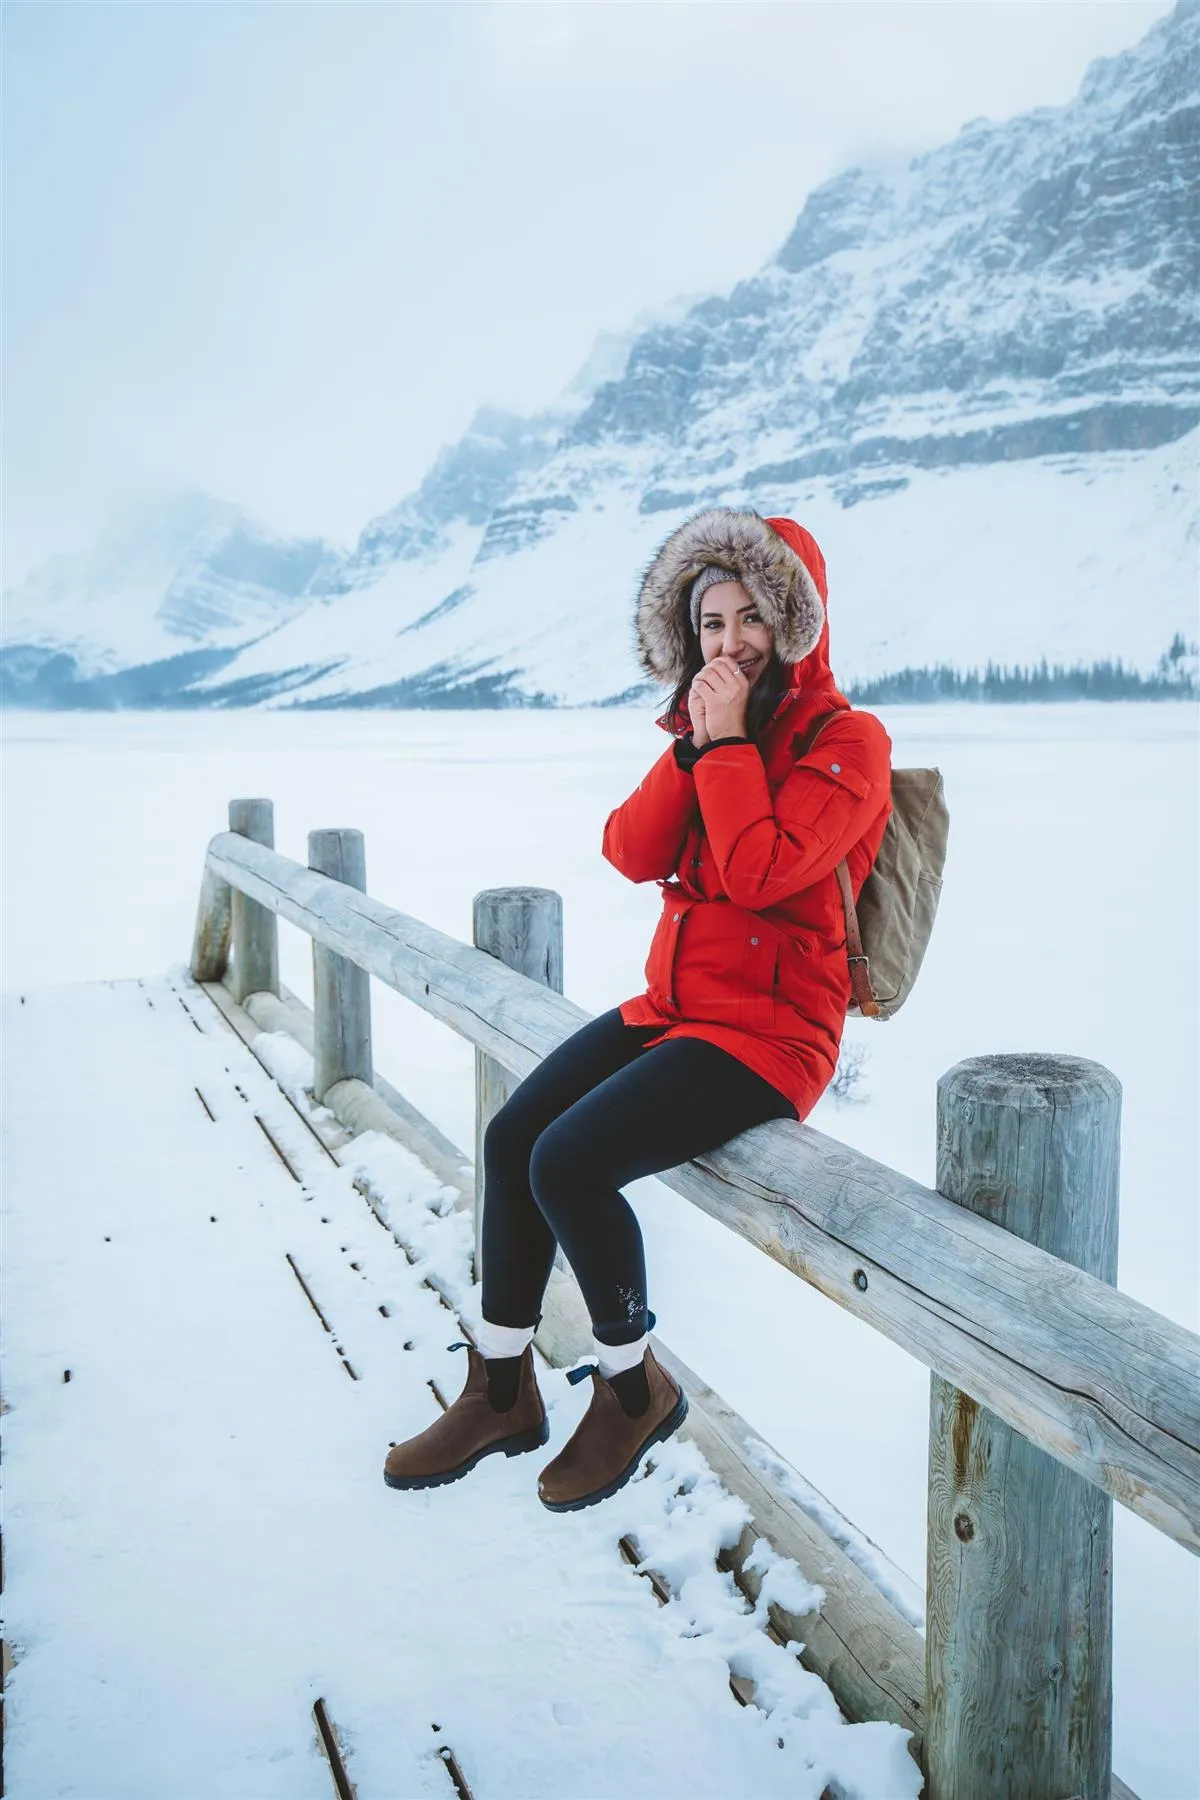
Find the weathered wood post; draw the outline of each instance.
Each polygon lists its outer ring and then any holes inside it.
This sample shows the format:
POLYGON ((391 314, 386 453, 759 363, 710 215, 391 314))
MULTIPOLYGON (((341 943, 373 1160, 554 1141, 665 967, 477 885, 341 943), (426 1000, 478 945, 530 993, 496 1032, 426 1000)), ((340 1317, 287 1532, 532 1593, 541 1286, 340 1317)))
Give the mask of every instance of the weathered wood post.
MULTIPOLYGON (((473 907, 473 944, 512 968, 559 993, 563 993, 563 932, 561 895, 549 889, 514 887, 483 891, 475 896, 473 907)), ((477 1278, 481 1263, 484 1167, 483 1144, 487 1124, 504 1103, 516 1082, 500 1064, 476 1049, 475 1170, 475 1265, 477 1278)))
MULTIPOLYGON (((926 1677, 926 1800, 1108 1800, 1111 1781, 1111 1500, 949 1383, 934 1375, 931 1390, 928 1525, 926 1677)), ((1099 1064, 1070 1056, 1013 1054, 971 1058, 950 1069, 938 1082, 937 1187, 944 1196, 1110 1284, 1116 1279, 1121 1088, 1116 1076, 1099 1064)))
POLYGON ((232 891, 229 883, 215 873, 206 863, 203 873, 189 971, 196 982, 220 982, 224 976, 228 965, 232 910, 232 891))
MULTIPOLYGON (((320 1103, 334 1084, 350 1077, 372 1087, 374 1078, 372 1053, 369 973, 321 944, 314 935, 312 942, 313 963, 315 1099, 320 1103)), ((351 829, 321 829, 308 833, 308 867, 359 891, 366 893, 365 846, 362 832, 351 829)))
MULTIPOLYGON (((279 991, 278 956, 278 929, 276 915, 235 888, 232 894, 232 924, 233 964, 231 986, 234 998, 241 1004, 251 993, 267 991, 277 995, 279 991)), ((269 848, 274 849, 273 802, 262 798, 240 798, 229 802, 229 830, 269 848)))

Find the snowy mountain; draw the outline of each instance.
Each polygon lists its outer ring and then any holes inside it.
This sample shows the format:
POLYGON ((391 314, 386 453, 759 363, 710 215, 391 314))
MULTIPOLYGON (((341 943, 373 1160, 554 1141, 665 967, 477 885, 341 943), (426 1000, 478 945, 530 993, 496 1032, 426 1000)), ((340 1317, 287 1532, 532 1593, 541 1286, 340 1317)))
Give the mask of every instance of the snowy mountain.
POLYGON ((71 687, 83 687, 90 698, 135 704, 155 691, 155 674, 175 686, 228 662, 240 648, 286 623, 307 605, 312 591, 325 585, 341 558, 320 540, 281 539, 254 522, 239 508, 201 494, 184 494, 132 507, 114 523, 89 555, 51 558, 5 598, 0 675, 9 694, 24 699, 69 699, 71 687))
MULTIPOLYGON (((690 512, 715 503, 797 515, 814 531, 829 560, 834 667, 844 683, 915 663, 1116 657, 1150 668, 1178 629, 1194 635, 1195 480, 1200 424, 1200 0, 1184 0, 1131 50, 1091 65, 1073 102, 999 123, 979 119, 896 175, 851 169, 812 192, 780 252, 757 274, 598 351, 558 407, 526 419, 484 408, 460 443, 442 452, 417 491, 367 525, 347 558, 309 545, 314 568, 299 590, 259 589, 234 656, 230 611, 202 639, 222 665, 187 673, 165 696, 187 704, 343 705, 600 703, 642 690, 632 646, 631 603, 640 571, 661 539, 690 512)), ((121 663, 115 622, 128 597, 90 567, 87 575, 96 644, 121 663)), ((17 614, 30 655, 43 645, 24 594, 17 614)), ((75 593, 62 618, 88 612, 75 593)))

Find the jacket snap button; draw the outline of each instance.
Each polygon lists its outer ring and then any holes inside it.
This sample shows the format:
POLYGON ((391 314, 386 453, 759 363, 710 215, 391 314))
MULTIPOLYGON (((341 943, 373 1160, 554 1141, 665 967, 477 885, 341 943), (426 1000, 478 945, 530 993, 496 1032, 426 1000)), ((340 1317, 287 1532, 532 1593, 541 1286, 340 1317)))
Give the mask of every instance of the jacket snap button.
POLYGON ((837 773, 841 772, 841 765, 835 762, 830 765, 832 772, 837 773))
POLYGON ((758 937, 753 937, 749 940, 752 946, 757 947, 759 942, 758 937))
POLYGON ((678 922, 680 917, 680 913, 675 912, 673 916, 673 922, 678 922))

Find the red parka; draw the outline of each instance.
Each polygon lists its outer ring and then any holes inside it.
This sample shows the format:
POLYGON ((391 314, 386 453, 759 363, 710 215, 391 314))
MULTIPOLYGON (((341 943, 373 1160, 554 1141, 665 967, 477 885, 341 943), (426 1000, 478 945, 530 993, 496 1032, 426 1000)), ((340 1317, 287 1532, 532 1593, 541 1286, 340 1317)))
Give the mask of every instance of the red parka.
MULTIPOLYGON (((663 1027, 655 1043, 676 1037, 702 1038, 730 1052, 782 1092, 804 1120, 834 1075, 851 989, 837 862, 846 857, 856 898, 874 861, 890 814, 890 738, 878 717, 854 708, 834 684, 829 665, 824 562, 813 538, 792 520, 709 514, 703 520, 733 518, 771 529, 801 558, 820 598, 819 638, 789 669, 790 684, 758 743, 731 743, 708 750, 688 772, 669 746, 634 792, 607 820, 602 843, 605 857, 633 882, 657 881, 662 890, 662 910, 646 964, 647 991, 619 1007, 625 1023, 663 1027), (808 755, 797 749, 817 716, 837 710, 808 755)), ((787 646, 789 624, 764 606, 778 648, 787 646)), ((690 581, 674 584, 672 606, 685 602, 690 581)), ((705 541, 697 553, 729 566, 705 541)), ((746 574, 730 556, 731 573, 746 574)))

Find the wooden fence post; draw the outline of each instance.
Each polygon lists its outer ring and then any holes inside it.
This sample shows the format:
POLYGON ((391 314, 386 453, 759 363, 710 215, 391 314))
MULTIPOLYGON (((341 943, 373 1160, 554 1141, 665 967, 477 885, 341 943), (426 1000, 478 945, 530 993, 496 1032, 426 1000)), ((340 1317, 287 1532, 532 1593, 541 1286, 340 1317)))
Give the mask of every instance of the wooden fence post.
POLYGON ((205 862, 189 969, 194 980, 203 983, 219 982, 224 977, 228 964, 232 917, 232 890, 230 884, 212 870, 205 862))
MULTIPOLYGON (((358 1079, 371 1088, 374 1080, 372 1056, 369 973, 312 938, 314 1006, 314 1098, 320 1103, 334 1084, 345 1079, 358 1079)), ((365 894, 366 890, 364 834, 352 829, 321 829, 308 833, 308 867, 365 894)))
MULTIPOLYGON (((563 945, 562 898, 556 891, 527 887, 514 887, 483 891, 475 896, 473 907, 473 944, 513 969, 561 994, 563 990, 563 945)), ((481 1262, 484 1169, 483 1146, 486 1127, 516 1084, 506 1069, 477 1049, 475 1053, 476 1087, 475 1132, 475 1271, 478 1280, 481 1262)))
MULTIPOLYGON (((232 925, 233 963, 231 987, 234 998, 241 1004, 252 993, 266 991, 279 995, 277 917, 270 909, 252 900, 235 887, 232 894, 232 925)), ((232 799, 229 804, 229 830, 262 845, 274 849, 273 802, 262 798, 232 799)))
MULTIPOLYGON (((1023 1438, 953 1385, 933 1375, 930 1418, 926 1670, 926 1800, 995 1800, 1000 1794, 1036 1800, 1108 1800, 1111 1781, 1112 1499, 1023 1438)), ((941 1076, 937 1092, 937 1188, 946 1197, 1108 1283, 1116 1279, 1121 1088, 1116 1076, 1099 1064, 1070 1056, 1013 1054, 968 1058, 941 1076)))

